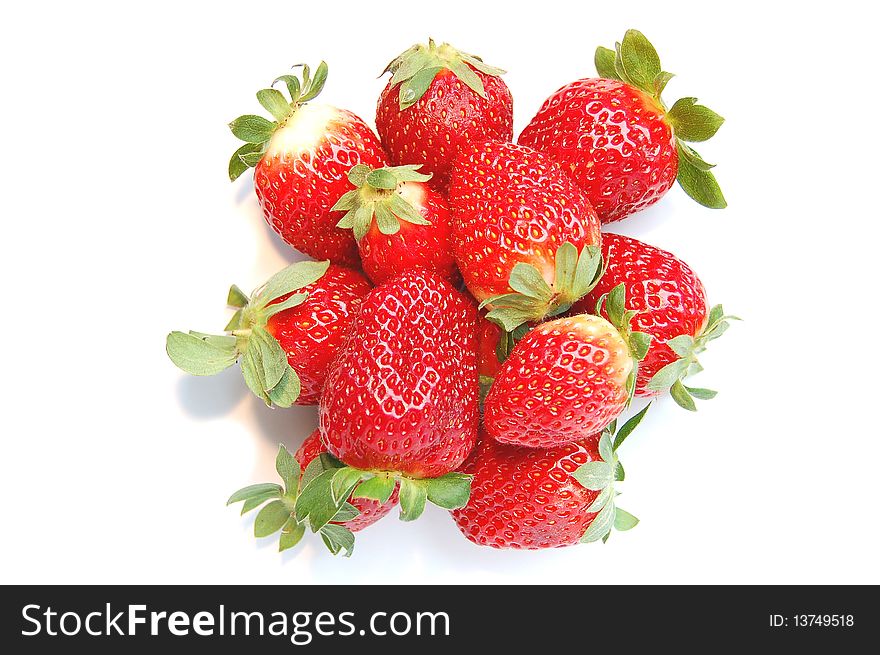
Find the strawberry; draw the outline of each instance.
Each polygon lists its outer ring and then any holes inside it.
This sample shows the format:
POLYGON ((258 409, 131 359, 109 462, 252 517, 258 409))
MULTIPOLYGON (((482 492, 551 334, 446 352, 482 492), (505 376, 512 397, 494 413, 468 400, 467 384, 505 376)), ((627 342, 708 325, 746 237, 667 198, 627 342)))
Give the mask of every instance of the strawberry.
POLYGON ((497 376, 501 365, 501 359, 499 355, 499 348, 503 346, 507 334, 495 323, 481 315, 477 330, 477 368, 481 381, 485 378, 491 380, 497 376))
POLYGON ((357 242, 364 270, 375 284, 380 284, 411 268, 422 267, 450 281, 458 277, 451 244, 451 221, 447 202, 443 195, 426 185, 431 176, 419 173, 420 165, 381 168, 373 170, 364 164, 358 164, 349 171, 348 179, 356 188, 347 192, 337 201, 332 211, 347 211, 337 224, 339 228, 352 228, 357 242))
POLYGON ((349 495, 387 501, 398 481, 402 520, 413 520, 422 513, 427 499, 445 508, 461 506, 467 499, 470 478, 454 472, 474 447, 479 420, 475 346, 476 309, 471 302, 436 275, 415 268, 374 289, 363 301, 359 315, 349 333, 346 346, 332 366, 320 401, 320 424, 322 440, 332 457, 322 457, 328 468, 318 477, 298 508, 301 517, 308 517, 315 530, 326 524, 349 495))
POLYGON ((650 338, 646 334, 629 331, 629 314, 622 316, 622 285, 607 295, 608 313, 614 317, 614 324, 598 316, 578 315, 545 322, 532 329, 515 345, 496 376, 484 403, 484 425, 488 435, 501 442, 538 448, 550 448, 584 438, 601 431, 625 409, 632 393, 638 361, 644 356, 650 338))
POLYGON ((330 364, 343 345, 345 335, 371 285, 363 275, 353 270, 323 262, 298 262, 280 271, 249 297, 236 286, 230 287, 228 305, 238 308, 226 329, 227 335, 215 336, 194 332, 173 332, 168 335, 166 347, 169 356, 178 367, 194 375, 213 375, 239 361, 246 382, 253 392, 268 404, 287 407, 295 402, 301 405, 316 405, 330 364))
POLYGON ((241 116, 230 124, 233 135, 247 143, 234 153, 229 165, 229 178, 235 181, 248 167, 255 166, 254 181, 256 190, 266 221, 291 246, 317 259, 328 259, 334 263, 355 266, 358 262, 356 245, 350 233, 335 226, 337 220, 330 210, 333 204, 348 188, 347 172, 359 162, 377 168, 386 164, 386 158, 376 135, 361 119, 349 111, 310 102, 321 92, 327 76, 327 65, 322 61, 312 79, 308 67, 303 65, 302 80, 292 75, 283 75, 274 81, 285 83, 290 96, 289 102, 279 90, 272 88, 263 89, 257 93, 258 102, 274 117, 274 122, 255 115, 241 116))
POLYGON ((484 435, 461 470, 473 476, 470 497, 466 506, 451 513, 464 537, 477 544, 499 548, 536 549, 557 547, 608 539, 611 529, 627 530, 638 524, 638 519, 616 506, 614 482, 625 479, 616 451, 643 418, 646 408, 622 426, 615 436, 615 424, 598 434, 550 449, 528 448, 500 443, 484 435))
MULTIPOLYGON (((349 501, 359 512, 357 516, 343 523, 351 532, 356 532, 370 526, 389 513, 398 502, 398 490, 395 488, 389 499, 383 503, 367 498, 355 498, 349 497, 349 501)), ((316 429, 301 445, 294 455, 302 470, 307 468, 309 464, 323 453, 327 452, 321 441, 320 430, 316 429)))
MULTIPOLYGON (((254 521, 254 535, 258 538, 268 537, 280 531, 279 551, 284 551, 297 545, 304 536, 309 521, 298 512, 298 507, 324 472, 323 456, 314 456, 305 466, 301 466, 311 453, 302 453, 302 447, 295 457, 281 444, 276 459, 276 469, 284 484, 258 483, 239 489, 227 500, 227 505, 242 502, 242 515, 262 506, 254 521)), ((327 548, 335 555, 344 551, 346 558, 352 554, 354 545, 353 530, 365 527, 381 517, 387 510, 381 513, 371 510, 371 519, 361 518, 358 508, 346 501, 341 501, 328 520, 313 530, 320 535, 327 548)), ((312 450, 310 442, 316 435, 312 435, 303 445, 308 451, 312 450)))
POLYGON ((589 289, 599 270, 599 221, 584 193, 546 156, 526 147, 489 141, 482 141, 463 146, 456 161, 449 197, 453 218, 453 241, 456 260, 468 289, 481 303, 493 305, 488 316, 509 331, 523 323, 562 313, 589 289))
POLYGON ((639 365, 634 394, 641 396, 655 396, 668 389, 677 403, 686 409, 696 410, 694 399, 709 399, 717 394, 712 390, 686 387, 682 381, 688 374, 701 370, 697 358, 709 342, 724 333, 734 316, 725 316, 721 304, 709 309, 705 290, 701 281, 688 265, 670 253, 630 237, 608 233, 603 236, 602 249, 606 270, 596 287, 583 299, 572 307, 572 313, 593 311, 599 298, 619 285, 625 285, 626 308, 639 312, 630 321, 631 328, 649 334, 652 338, 646 355, 639 365))
POLYGON ((438 46, 430 39, 428 44, 414 45, 391 62, 385 69, 393 75, 379 98, 376 118, 377 132, 394 165, 424 163, 424 172, 434 174, 433 184, 445 189, 459 144, 484 139, 511 141, 513 134, 513 101, 509 90, 500 77, 504 71, 486 64, 478 57, 459 51, 445 43, 438 46))
POLYGON ((656 50, 640 31, 629 30, 614 51, 599 47, 594 61, 601 79, 581 79, 564 86, 548 98, 519 137, 518 142, 546 153, 560 163, 586 193, 603 223, 617 221, 656 202, 670 189, 676 179, 688 195, 707 208, 723 208, 727 204, 708 164, 686 142, 706 141, 715 134, 723 122, 721 117, 692 98, 681 98, 668 110, 660 96, 672 74, 662 71, 656 50))

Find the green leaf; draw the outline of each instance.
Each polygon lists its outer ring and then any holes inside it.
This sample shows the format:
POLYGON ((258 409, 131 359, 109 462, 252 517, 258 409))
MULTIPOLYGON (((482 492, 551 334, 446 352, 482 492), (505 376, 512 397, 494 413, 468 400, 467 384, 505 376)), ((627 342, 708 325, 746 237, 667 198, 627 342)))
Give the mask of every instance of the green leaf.
POLYGON ((293 294, 282 302, 268 305, 263 313, 263 318, 266 320, 272 316, 283 311, 299 306, 308 298, 308 294, 304 293, 299 293, 297 294, 293 294))
POLYGON ((368 176, 372 170, 367 164, 360 163, 353 166, 349 171, 347 175, 349 182, 356 187, 360 188, 365 185, 368 176))
POLYGON ((657 99, 660 97, 668 83, 674 76, 674 74, 665 71, 661 71, 655 78, 653 82, 654 91, 654 95, 657 99))
POLYGON ((267 392, 277 386, 289 365, 286 354, 278 341, 261 326, 254 325, 248 340, 248 351, 258 348, 260 353, 259 360, 262 367, 262 372, 260 379, 263 383, 263 390, 267 392))
POLYGON ((287 495, 295 495, 298 487, 299 478, 301 473, 299 464, 293 455, 287 449, 283 444, 280 444, 275 463, 276 470, 284 483, 287 495))
POLYGON ((624 329, 629 327, 624 324, 625 304, 625 284, 621 283, 613 287, 608 294, 605 305, 605 308, 611 323, 619 329, 624 329))
POLYGON ((393 171, 386 168, 380 168, 371 171, 366 177, 366 183, 376 189, 381 189, 392 190, 396 189, 399 182, 393 171))
MULTIPOLYGON (((322 61, 317 68, 313 77, 307 86, 303 95, 298 99, 298 103, 305 103, 317 97, 323 89, 328 75, 328 67, 326 62, 322 61)), ((304 67, 304 71, 308 71, 308 67, 304 67)), ((303 77, 307 79, 307 72, 303 77)))
POLYGON ((378 228, 381 233, 387 235, 392 235, 397 233, 400 229, 400 223, 398 219, 390 210, 385 203, 381 202, 374 203, 374 212, 378 228))
POLYGON ((253 152, 240 154, 239 157, 245 166, 249 168, 254 167, 259 163, 263 156, 262 150, 253 152))
POLYGON ((234 503, 248 500, 252 498, 260 497, 268 495, 274 495, 274 497, 280 497, 283 491, 280 485, 273 483, 258 483, 240 489, 231 495, 227 502, 227 506, 234 503))
POLYGON ((365 498, 374 500, 382 504, 388 502, 396 486, 396 480, 391 477, 383 475, 378 475, 366 480, 356 487, 352 493, 352 498, 365 498))
POLYGON ((709 171, 715 167, 715 165, 707 162, 690 146, 682 141, 677 141, 677 151, 679 155, 679 161, 684 160, 699 171, 709 171))
POLYGON ((277 494, 264 494, 264 495, 251 498, 248 499, 243 502, 240 514, 242 516, 258 507, 268 500, 270 500, 278 497, 277 494))
POLYGON ((260 538, 268 536, 276 532, 282 528, 290 517, 290 512, 281 500, 274 500, 262 508, 255 519, 254 528, 255 537, 260 538))
POLYGON ((647 385, 648 389, 656 391, 664 391, 668 389, 685 374, 689 366, 689 361, 685 359, 679 359, 660 369, 651 379, 647 385))
POLYGON ((635 331, 630 333, 629 338, 629 345, 632 356, 636 361, 640 361, 644 359, 649 349, 652 339, 652 335, 642 332, 635 331))
POLYGON ((257 92, 257 98, 259 103, 278 121, 283 121, 288 117, 291 111, 291 106, 285 98, 282 93, 275 89, 267 88, 257 92))
POLYGON ((238 138, 249 143, 260 144, 264 143, 270 139, 276 129, 277 124, 259 116, 253 115, 244 115, 235 119, 229 126, 233 134, 238 138))
POLYGON ((266 384, 262 365, 260 348, 248 348, 242 355, 239 362, 243 377, 247 386, 257 397, 262 398, 267 405, 271 404, 271 400, 266 391, 266 384))
POLYGON ((723 318, 724 314, 723 305, 721 304, 717 304, 711 308, 708 316, 707 325, 710 327, 719 322, 723 318))
POLYGON ((614 50, 612 50, 601 46, 596 49, 594 60, 595 66, 599 77, 607 79, 619 79, 616 72, 614 62, 616 54, 614 50))
POLYGON ((603 431, 598 444, 598 448, 601 459, 608 464, 613 464, 614 453, 612 443, 612 432, 607 429, 603 431))
POLYGON ((696 411, 697 409, 693 399, 687 391, 681 381, 677 380, 670 388, 670 394, 677 404, 683 408, 690 411, 696 411))
POLYGON ((724 122, 723 118, 715 112, 705 106, 697 104, 697 98, 688 97, 677 100, 667 114, 667 118, 673 126, 676 137, 685 141, 696 142, 703 142, 713 137, 724 122))
POLYGON ((403 521, 412 521, 418 518, 423 513, 427 498, 427 491, 425 481, 401 477, 400 484, 399 500, 401 509, 400 518, 403 521))
POLYGON ((541 302, 548 302, 553 296, 553 289, 549 286, 535 266, 520 262, 515 265, 510 275, 509 284, 513 290, 527 297, 536 299, 541 302))
POLYGON ((360 195, 357 189, 348 191, 342 195, 332 207, 330 211, 347 211, 353 209, 357 206, 360 196, 360 195))
POLYGON ((597 541, 606 536, 610 531, 613 525, 615 512, 615 505, 613 500, 609 500, 602 509, 595 517, 579 541, 582 543, 589 543, 597 541))
POLYGON ((232 285, 229 290, 227 298, 227 305, 233 307, 242 308, 248 305, 249 299, 247 295, 236 285, 232 285))
POLYGON ((424 166, 421 164, 410 164, 386 168, 393 172, 399 182, 427 182, 433 177, 433 173, 420 173, 419 170, 424 166))
POLYGON ((610 485, 600 491, 594 500, 587 509, 585 513, 597 513, 602 510, 613 496, 613 487, 610 485))
POLYGON ((413 224, 424 225, 430 225, 431 223, 423 217, 419 211, 415 209, 412 205, 399 194, 395 192, 390 199, 390 208, 399 218, 413 224))
POLYGON ((334 502, 340 505, 347 501, 355 487, 362 479, 367 474, 360 470, 349 467, 343 467, 336 470, 334 477, 332 478, 330 487, 334 502))
POLYGON ((302 521, 307 518, 313 532, 318 532, 336 515, 346 499, 336 503, 333 497, 331 489, 331 482, 337 471, 336 468, 322 472, 302 488, 296 502, 295 509, 297 519, 302 521))
MULTIPOLYGON (((726 207, 727 203, 714 176, 710 171, 697 168, 688 158, 680 156, 677 180, 685 192, 698 203, 709 208, 721 209, 726 207)), ((683 150, 679 146, 679 154, 683 150)))
POLYGON ((243 157, 255 154, 262 156, 262 144, 258 143, 246 143, 235 151, 230 159, 228 167, 228 173, 230 181, 234 181, 244 173, 250 166, 244 161, 243 157))
POLYGON ((282 552, 297 545, 304 535, 306 529, 304 524, 291 517, 285 524, 282 529, 282 533, 279 540, 279 552, 282 552))
POLYGON ((632 433, 638 426, 650 408, 651 404, 649 403, 640 411, 624 423, 617 432, 616 436, 614 440, 613 449, 615 453, 622 444, 632 433))
POLYGON ((319 280, 327 270, 330 264, 329 260, 320 262, 308 261, 296 262, 286 267, 271 277, 262 287, 254 300, 261 307, 268 305, 271 301, 300 289, 319 280))
POLYGON ((272 84, 273 86, 280 81, 285 83, 292 102, 297 102, 300 95, 301 89, 300 81, 295 75, 286 74, 275 79, 272 84))
POLYGON ((618 460, 616 463, 614 477, 615 481, 621 482, 625 480, 625 470, 621 462, 618 460))
POLYGON ((238 357, 238 352, 234 342, 226 341, 220 342, 197 337, 191 334, 175 331, 168 335, 166 341, 166 352, 174 364, 184 371, 193 375, 203 376, 214 375, 234 364, 238 357))
POLYGON ((487 313, 486 318, 496 323, 504 330, 508 332, 512 332, 528 321, 536 318, 536 313, 535 309, 526 310, 510 307, 493 309, 487 313))
POLYGON ((626 531, 632 529, 639 523, 639 519, 618 507, 615 508, 614 523, 614 528, 619 531, 626 531))
POLYGON ((572 475, 583 487, 590 490, 599 491, 610 485, 613 479, 613 471, 611 466, 608 462, 600 461, 594 461, 583 464, 574 471, 572 475))
POLYGON ((350 557, 353 551, 355 540, 354 534, 349 530, 343 526, 332 524, 327 524, 319 531, 323 541, 332 554, 337 555, 344 550, 344 557, 350 557))
POLYGON ((269 398, 274 405, 278 407, 284 408, 292 406, 299 397, 301 390, 301 382, 296 372, 287 364, 281 379, 277 385, 267 392, 269 398))
POLYGON ((600 279, 603 260, 600 249, 595 246, 589 245, 584 247, 579 255, 573 283, 571 291, 571 296, 572 302, 580 298, 594 288, 600 279))
POLYGON ((710 400, 716 397, 717 391, 712 390, 703 388, 695 388, 683 385, 688 394, 695 398, 702 400, 710 400))
POLYGON ((414 48, 409 51, 399 58, 399 62, 395 69, 390 82, 391 87, 397 84, 412 77, 419 71, 430 63, 432 58, 427 51, 414 48))
POLYGON ((630 29, 626 33, 621 44, 620 50, 621 64, 628 78, 639 88, 648 93, 654 93, 653 81, 661 72, 661 67, 659 57, 653 46, 642 33, 634 29, 630 29))
POLYGON ((430 86, 435 77, 442 69, 442 67, 431 67, 421 69, 409 79, 400 84, 399 91, 399 105, 401 110, 405 110, 415 104, 424 94, 430 86))
POLYGON ((472 476, 457 472, 453 472, 440 477, 425 480, 426 486, 427 499, 434 504, 443 508, 451 510, 463 507, 467 504, 470 495, 472 476))
POLYGON ((569 289, 573 287, 576 272, 578 264, 578 255, 577 248, 571 242, 564 242, 557 250, 555 257, 555 276, 554 289, 558 293, 565 289, 569 289))
POLYGON ((690 335, 682 334, 668 341, 667 344, 674 353, 680 357, 689 357, 693 352, 694 344, 694 340, 690 335))
POLYGON ((352 520, 358 516, 360 512, 355 506, 348 502, 345 502, 339 510, 334 516, 331 522, 334 523, 343 523, 352 520))
POLYGON ((469 65, 461 61, 454 60, 449 62, 449 68, 458 79, 476 93, 483 98, 487 97, 483 83, 479 76, 473 70, 469 65))
POLYGON ((319 456, 311 460, 306 466, 302 473, 299 483, 300 492, 309 483, 327 469, 324 467, 322 458, 319 456))

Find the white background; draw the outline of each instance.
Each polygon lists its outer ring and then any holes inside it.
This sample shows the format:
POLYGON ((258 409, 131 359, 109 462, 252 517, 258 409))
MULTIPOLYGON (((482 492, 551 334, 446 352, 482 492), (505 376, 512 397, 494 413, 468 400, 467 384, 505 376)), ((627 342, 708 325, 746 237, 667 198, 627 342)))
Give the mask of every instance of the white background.
POLYGON ((6 8, 0 36, 3 75, 2 252, 4 359, 0 469, 0 581, 146 583, 462 582, 635 583, 879 583, 877 487, 880 440, 871 404, 878 373, 876 280, 878 116, 876 45, 860 3, 574 3, 394 3, 377 3, 109 3, 15 3, 6 8), (613 227, 678 253, 700 273, 713 301, 746 318, 706 353, 700 383, 722 391, 693 416, 664 399, 622 452, 628 473, 621 504, 643 520, 633 532, 615 534, 609 543, 534 553, 482 550, 463 539, 446 513, 431 507, 415 525, 391 517, 360 535, 352 560, 332 559, 315 539, 281 556, 273 539, 254 542, 251 522, 223 504, 230 492, 251 482, 274 480, 273 457, 279 440, 294 448, 315 424, 315 409, 269 410, 247 393, 237 368, 211 379, 188 378, 176 370, 164 354, 164 337, 172 329, 221 330, 229 314, 223 305, 230 282, 251 289, 295 256, 263 223, 248 178, 232 185, 226 178, 227 159, 237 144, 225 124, 239 114, 260 111, 253 93, 296 62, 328 60, 331 73, 323 99, 372 120, 386 62, 409 45, 432 34, 509 70, 518 134, 546 96, 568 81, 593 74, 593 48, 619 40, 627 27, 638 27, 656 44, 665 69, 677 73, 664 97, 696 96, 729 120, 703 152, 715 169, 731 206, 721 213, 699 208, 677 186, 656 206, 613 227))

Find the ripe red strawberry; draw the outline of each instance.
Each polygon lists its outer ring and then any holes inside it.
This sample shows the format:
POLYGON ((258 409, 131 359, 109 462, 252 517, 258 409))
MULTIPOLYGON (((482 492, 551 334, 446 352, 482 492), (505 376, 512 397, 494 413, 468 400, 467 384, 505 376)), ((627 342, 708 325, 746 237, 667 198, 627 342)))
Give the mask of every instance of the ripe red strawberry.
POLYGON ((453 218, 453 240, 456 259, 466 285, 475 298, 484 303, 490 302, 493 309, 488 315, 510 331, 525 321, 534 321, 563 312, 589 289, 599 269, 598 248, 600 242, 599 221, 584 193, 546 156, 526 147, 488 141, 482 141, 463 146, 456 161, 449 197, 453 218))
POLYGON ((359 117, 346 110, 310 102, 320 93, 327 76, 327 65, 322 61, 312 79, 307 65, 303 67, 302 81, 292 75, 281 76, 274 82, 284 82, 290 95, 290 102, 275 88, 263 89, 256 94, 260 104, 274 117, 274 121, 252 115, 241 116, 230 124, 233 134, 247 143, 234 153, 229 165, 229 179, 236 180, 250 165, 255 167, 254 179, 256 191, 267 222, 291 246, 317 259, 328 259, 334 263, 354 266, 358 262, 356 246, 350 232, 336 227, 337 218, 329 209, 349 187, 347 172, 356 164, 363 163, 374 168, 386 165, 386 158, 376 135, 359 117))
POLYGON ((596 66, 601 79, 582 79, 566 85, 548 98, 518 139, 519 143, 544 152, 560 163, 587 194, 603 223, 619 220, 654 203, 663 196, 677 178, 685 192, 702 205, 712 208, 724 208, 726 202, 708 164, 685 142, 706 141, 715 134, 723 122, 721 117, 706 107, 696 104, 696 98, 682 98, 667 110, 660 96, 672 74, 661 70, 659 58, 651 43, 638 30, 629 30, 614 51, 599 47, 596 53, 596 66))
MULTIPOLYGON (((398 491, 395 487, 390 499, 383 503, 367 498, 349 498, 349 502, 359 511, 357 517, 341 523, 352 532, 356 532, 370 526, 389 513, 398 502, 398 491)), ((311 462, 320 455, 327 452, 321 441, 320 430, 316 429, 301 445, 294 456, 302 469, 306 469, 311 462)))
POLYGON ((593 312, 599 298, 621 284, 625 286, 627 309, 639 312, 630 321, 631 328, 650 335, 652 339, 646 355, 639 365, 635 391, 637 396, 655 396, 670 389, 674 400, 687 409, 696 410, 693 398, 706 399, 716 396, 714 391, 687 387, 681 382, 687 375, 700 369, 697 358, 709 341, 718 337, 727 329, 729 320, 737 317, 725 316, 720 304, 710 310, 702 282, 687 264, 670 253, 630 237, 608 233, 603 236, 603 257, 606 267, 605 273, 593 290, 572 307, 572 313, 593 312))
POLYGON ((464 296, 434 274, 415 268, 374 289, 364 300, 345 347, 332 366, 320 403, 320 426, 323 444, 339 462, 316 479, 298 508, 301 517, 308 517, 314 528, 324 525, 351 491, 375 499, 389 498, 396 480, 400 485, 401 519, 412 520, 422 513, 426 499, 449 509, 466 503, 469 478, 454 472, 472 450, 478 430, 478 384, 476 370, 476 308, 464 296))
POLYGON ((457 50, 445 43, 438 46, 430 39, 428 45, 416 44, 391 62, 385 70, 393 75, 379 98, 376 119, 377 131, 393 164, 424 164, 424 172, 434 174, 433 185, 445 189, 459 144, 485 139, 511 141, 513 134, 513 101, 509 90, 500 77, 504 71, 487 65, 479 58, 457 50))
POLYGON ((492 380, 497 376, 501 366, 501 360, 499 356, 499 347, 506 334, 497 324, 481 316, 478 323, 477 334, 477 370, 482 383, 482 379, 492 380))
POLYGON ((227 304, 238 309, 226 328, 227 336, 214 336, 193 332, 172 332, 167 338, 167 353, 177 366, 193 375, 213 375, 239 361, 246 382, 255 394, 270 404, 286 407, 295 402, 301 405, 317 404, 330 364, 343 345, 346 332, 358 311, 362 300, 372 287, 367 279, 357 271, 323 262, 299 262, 280 271, 248 298, 236 285, 230 288, 227 304))
POLYGON ((623 469, 618 460, 616 450, 644 416, 644 410, 620 428, 615 439, 613 426, 602 433, 550 449, 527 448, 499 443, 483 434, 473 453, 462 468, 462 472, 473 475, 470 498, 466 506, 451 513, 464 537, 477 544, 497 548, 538 549, 565 546, 607 539, 611 529, 627 530, 637 525, 638 519, 615 505, 614 481, 623 480, 623 469))
POLYGON ((356 188, 345 193, 331 209, 348 212, 338 221, 339 228, 352 228, 357 242, 364 270, 375 284, 380 284, 409 269, 421 267, 433 272, 451 282, 458 277, 451 242, 451 220, 446 199, 439 192, 426 185, 431 176, 418 173, 419 165, 381 168, 374 170, 363 164, 358 164, 348 173, 348 179, 356 188))
POLYGON ((501 442, 538 448, 549 448, 585 438, 602 430, 622 413, 630 399, 638 361, 644 356, 649 338, 641 333, 630 333, 627 320, 615 313, 614 305, 620 303, 621 287, 607 296, 611 314, 617 318, 615 325, 598 316, 578 315, 546 322, 535 327, 518 342, 500 368, 484 403, 484 423, 487 434, 501 442))

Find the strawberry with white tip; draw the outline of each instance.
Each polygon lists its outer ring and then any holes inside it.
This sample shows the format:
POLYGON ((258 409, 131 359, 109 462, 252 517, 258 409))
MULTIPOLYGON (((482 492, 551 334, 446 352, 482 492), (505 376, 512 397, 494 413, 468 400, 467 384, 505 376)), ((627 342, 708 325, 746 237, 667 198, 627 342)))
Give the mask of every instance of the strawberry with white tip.
POLYGON ((266 221, 291 246, 315 258, 351 266, 358 262, 356 245, 350 232, 336 227, 337 219, 330 208, 348 188, 347 172, 358 163, 380 168, 386 164, 386 157, 376 135, 362 120, 350 111, 312 102, 322 89, 327 77, 327 65, 322 61, 312 78, 308 66, 303 66, 301 79, 293 75, 282 75, 274 83, 283 82, 289 94, 289 100, 276 88, 261 89, 257 94, 258 101, 272 115, 274 121, 255 115, 243 115, 229 124, 233 134, 246 143, 233 154, 229 164, 229 178, 235 180, 249 167, 255 167, 254 178, 255 187, 266 221))

